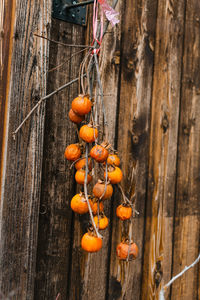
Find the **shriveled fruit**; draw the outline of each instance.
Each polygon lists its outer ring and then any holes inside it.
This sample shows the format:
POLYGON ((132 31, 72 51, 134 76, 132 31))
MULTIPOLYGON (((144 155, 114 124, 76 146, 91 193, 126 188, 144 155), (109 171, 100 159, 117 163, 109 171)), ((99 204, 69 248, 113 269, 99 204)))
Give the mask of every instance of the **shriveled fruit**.
MULTIPOLYGON (((78 170, 84 168, 86 164, 86 158, 83 158, 79 160, 75 163, 75 168, 78 170)), ((88 166, 89 170, 92 170, 92 161, 90 157, 88 159, 88 166)))
MULTIPOLYGON (((98 211, 98 202, 94 202, 93 200, 93 203, 91 207, 92 209, 93 214, 96 215, 98 211)), ((104 208, 104 206, 102 202, 99 202, 99 212, 102 212, 104 208)))
POLYGON ((122 243, 118 244, 116 249, 117 257, 121 260, 128 260, 126 259, 130 260, 128 261, 136 259, 138 255, 138 248, 136 244, 131 242, 130 244, 125 242, 120 242, 122 243))
POLYGON ((98 237, 91 233, 85 233, 82 238, 81 241, 81 246, 85 251, 90 252, 95 252, 99 251, 102 247, 102 239, 98 237))
MULTIPOLYGON (((120 182, 122 180, 123 174, 120 168, 118 167, 111 167, 109 168, 108 169, 108 179, 110 180, 111 184, 116 184, 120 182)), ((104 171, 104 178, 106 177, 106 173, 104 171)))
POLYGON ((116 213, 117 217, 118 217, 122 220, 126 220, 131 218, 132 214, 132 208, 129 206, 123 205, 119 205, 116 210, 116 213))
POLYGON ((72 161, 74 161, 78 159, 79 157, 80 159, 81 154, 81 150, 79 145, 77 144, 72 144, 68 146, 67 146, 65 150, 65 153, 64 154, 66 159, 72 161))
POLYGON ((99 181, 94 185, 93 189, 93 193, 96 198, 101 198, 103 200, 110 198, 111 198, 111 197, 113 193, 113 188, 111 184, 107 184, 106 188, 106 192, 105 189, 105 182, 99 181), (104 192, 105 190, 105 194, 104 192), (103 194, 103 198, 102 196, 103 194))
POLYGON ((83 125, 80 129, 79 135, 81 139, 88 143, 91 143, 95 141, 95 140, 98 136, 98 131, 97 129, 92 127, 93 126, 89 124, 87 125, 83 125))
POLYGON ((81 116, 77 114, 71 109, 70 108, 69 114, 68 112, 69 117, 72 122, 77 124, 83 121, 84 120, 84 116, 81 116))
POLYGON ((107 163, 111 165, 119 166, 120 164, 120 158, 115 154, 109 154, 107 159, 107 163))
MULTIPOLYGON (((81 214, 87 213, 89 209, 88 210, 88 205, 84 195, 80 193, 81 194, 77 194, 72 198, 71 203, 71 209, 75 212, 81 214)), ((89 201, 92 206, 91 200, 89 200, 89 201)))
MULTIPOLYGON (((85 172, 86 174, 85 170, 81 169, 79 169, 75 174, 75 178, 76 182, 83 185, 84 184, 85 176, 85 172)), ((87 176, 87 183, 90 183, 92 179, 92 177, 89 173, 87 176)))
POLYGON ((82 116, 90 112, 91 110, 92 104, 90 100, 87 96, 81 95, 79 95, 79 96, 75 98, 72 102, 72 110, 77 114, 81 116, 82 116))
MULTIPOLYGON (((100 214, 99 223, 99 229, 102 230, 108 227, 109 220, 108 219, 105 215, 101 216, 100 214)), ((96 216, 94 217, 94 221, 97 227, 98 224, 98 216, 96 216)))
POLYGON ((96 160, 97 162, 102 163, 107 160, 108 154, 108 150, 104 147, 101 145, 96 145, 91 149, 90 154, 90 156, 96 160))

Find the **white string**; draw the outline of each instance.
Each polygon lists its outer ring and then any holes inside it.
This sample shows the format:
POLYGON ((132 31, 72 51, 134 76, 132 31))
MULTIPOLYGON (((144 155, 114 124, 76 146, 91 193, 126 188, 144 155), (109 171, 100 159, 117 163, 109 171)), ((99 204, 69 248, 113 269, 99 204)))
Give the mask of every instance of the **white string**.
POLYGON ((177 279, 180 277, 187 271, 191 268, 195 266, 200 260, 200 252, 199 255, 195 261, 190 265, 189 266, 185 266, 185 268, 179 273, 170 280, 161 290, 159 296, 159 300, 165 300, 164 294, 166 289, 177 279))

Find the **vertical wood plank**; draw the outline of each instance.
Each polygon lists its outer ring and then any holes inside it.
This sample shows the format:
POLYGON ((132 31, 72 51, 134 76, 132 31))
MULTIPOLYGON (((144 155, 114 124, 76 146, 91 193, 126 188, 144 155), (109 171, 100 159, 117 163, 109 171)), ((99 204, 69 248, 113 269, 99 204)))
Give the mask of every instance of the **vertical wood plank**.
MULTIPOLYGON (((71 300, 86 299, 91 300, 94 298, 100 300, 107 299, 107 286, 109 267, 109 256, 111 236, 111 220, 108 228, 102 232, 103 238, 103 248, 98 253, 88 254, 83 251, 80 247, 81 237, 86 232, 88 224, 88 220, 87 216, 81 216, 75 215, 74 224, 74 234, 72 258, 71 263, 72 267, 71 272, 71 282, 69 294, 69 299, 71 300)), ((101 77, 103 85, 105 106, 109 130, 109 141, 113 146, 115 142, 115 131, 117 110, 118 94, 118 86, 120 66, 121 29, 121 22, 113 28, 109 25, 103 40, 100 55, 100 61, 101 77)), ((104 201, 105 214, 109 219, 112 217, 111 206, 111 200, 104 201)), ((123 1, 119 1, 115 9, 121 13, 123 1)), ((95 184, 97 179, 92 182, 91 186, 95 184)))
MULTIPOLYGON (((200 4, 197 0, 187 1, 184 45, 182 86, 181 89, 181 106, 179 130, 178 161, 177 187, 176 192, 175 226, 173 254, 173 275, 179 273, 185 266, 190 264, 195 260, 198 255, 199 251, 200 223, 199 221, 200 215, 199 197, 200 191, 199 181, 200 177, 199 173, 200 167, 200 138, 199 134, 200 130, 200 77, 199 73, 200 63, 200 28, 199 24, 200 4)), ((183 275, 181 278, 174 282, 172 289, 171 299, 199 299, 198 290, 198 277, 199 273, 198 266, 196 266, 183 275)))
MULTIPOLYGON (((68 282, 70 274, 70 268, 71 238, 73 237, 72 218, 72 212, 70 206, 70 201, 75 191, 74 178, 73 170, 69 169, 71 163, 66 160, 64 156, 64 152, 67 145, 76 142, 76 127, 69 119, 68 114, 72 100, 78 95, 78 84, 76 83, 70 87, 50 99, 46 106, 44 149, 44 153, 41 197, 38 246, 37 265, 37 273, 35 289, 35 299, 55 299, 60 292, 60 299, 67 299, 68 282)), ((69 60, 64 66, 49 74, 48 83, 48 93, 67 82, 77 77, 82 55, 80 54, 70 59, 71 55, 80 50, 80 48, 71 48, 51 43, 50 52, 50 69, 63 63, 64 61, 69 60)), ((73 44, 84 44, 84 27, 53 19, 51 31, 51 39, 64 43, 73 44)))
POLYGON ((127 1, 124 4, 123 10, 122 29, 122 46, 120 96, 118 127, 118 151, 121 156, 122 166, 124 177, 122 185, 129 199, 135 194, 136 202, 136 209, 139 211, 140 215, 133 219, 131 224, 119 220, 116 216, 116 208, 122 200, 119 196, 114 199, 113 218, 112 246, 109 285, 109 299, 140 299, 141 295, 142 265, 144 225, 146 190, 146 184, 148 169, 148 155, 150 120, 150 109, 152 89, 152 81, 154 58, 154 48, 157 1, 127 1), (139 248, 139 256, 134 262, 120 262, 116 256, 116 246, 124 236, 130 236, 137 244, 139 248))
POLYGON ((40 198, 40 190, 41 168, 43 144, 43 128, 44 112, 43 105, 27 122, 17 135, 14 141, 12 137, 12 133, 40 97, 45 95, 46 89, 46 79, 45 75, 47 68, 48 50, 47 41, 39 41, 35 39, 33 35, 38 29, 47 35, 50 22, 51 1, 17 1, 13 1, 11 6, 9 1, 4 1, 4 12, 10 14, 11 19, 5 18, 6 26, 11 22, 11 29, 6 32, 10 41, 9 46, 7 37, 3 38, 3 45, 5 50, 10 46, 9 59, 12 63, 7 72, 7 77, 4 78, 7 91, 4 95, 6 103, 4 135, 3 152, 3 163, 1 167, 3 174, 1 183, 0 232, 1 239, 0 250, 0 291, 6 296, 12 291, 15 299, 33 299, 35 269, 39 202, 40 198))
MULTIPOLYGON (((0 2, 0 79, 1 77, 0 84, 0 142, 0 183, 2 182, 3 174, 3 161, 5 158, 5 154, 3 150, 3 145, 6 141, 6 121, 8 101, 9 86, 10 78, 11 61, 12 55, 12 47, 14 24, 14 17, 15 13, 14 12, 15 2, 13 1, 0 2)), ((1 188, 0 193, 1 195, 1 188)))
MULTIPOLYGON (((158 299, 160 284, 162 277, 166 283, 171 277, 172 255, 173 222, 174 212, 176 168, 178 129, 181 78, 182 64, 182 56, 184 25, 185 1, 158 1, 158 9, 156 35, 155 57, 152 102, 149 165, 148 193, 146 219, 145 244, 142 295, 142 299, 158 299)), ((168 291, 165 296, 168 298, 168 291)))

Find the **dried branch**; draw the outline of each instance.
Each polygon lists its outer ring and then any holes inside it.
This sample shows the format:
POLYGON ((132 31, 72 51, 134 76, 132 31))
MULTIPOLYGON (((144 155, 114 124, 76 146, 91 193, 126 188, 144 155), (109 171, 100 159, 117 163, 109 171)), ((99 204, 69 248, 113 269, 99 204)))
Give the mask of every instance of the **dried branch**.
MULTIPOLYGON (((51 93, 40 99, 38 102, 32 109, 21 123, 17 128, 12 134, 14 139, 15 139, 15 136, 19 130, 27 120, 43 101, 48 99, 52 96, 56 94, 72 84, 78 81, 79 78, 77 78, 67 83, 55 90, 51 93)), ((85 77, 85 74, 84 75, 85 77)))
POLYGON ((53 40, 43 36, 42 35, 34 34, 34 36, 47 40, 53 43, 58 44, 62 46, 69 47, 84 48, 94 48, 94 46, 88 45, 84 45, 72 44, 68 44, 53 40))
POLYGON ((200 252, 197 258, 191 265, 188 266, 184 266, 186 267, 179 273, 170 280, 161 290, 159 296, 159 300, 165 300, 164 294, 166 289, 177 279, 180 277, 187 271, 191 268, 195 266, 200 260, 200 252))
POLYGON ((96 225, 94 221, 92 210, 89 202, 87 190, 87 184, 88 168, 88 143, 86 143, 86 166, 85 171, 84 188, 84 192, 87 203, 88 204, 89 212, 92 224, 96 233, 97 237, 102 238, 102 237, 99 233, 97 229, 96 225))
POLYGON ((97 80, 99 88, 101 101, 102 108, 103 112, 105 128, 105 138, 107 141, 108 137, 108 130, 107 126, 108 126, 106 115, 104 103, 103 94, 103 89, 100 76, 99 64, 98 63, 97 55, 94 51, 94 58, 96 70, 97 76, 97 80))
POLYGON ((64 65, 68 62, 71 61, 72 58, 77 55, 83 52, 89 48, 85 48, 83 49, 82 49, 74 53, 66 60, 57 66, 49 70, 48 73, 49 73, 58 69, 64 65))

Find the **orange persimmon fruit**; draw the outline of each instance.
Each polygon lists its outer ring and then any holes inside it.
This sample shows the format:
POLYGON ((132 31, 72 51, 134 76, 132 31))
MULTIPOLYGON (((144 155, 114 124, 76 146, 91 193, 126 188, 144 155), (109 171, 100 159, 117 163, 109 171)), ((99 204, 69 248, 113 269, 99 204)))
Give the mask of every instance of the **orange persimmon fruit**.
MULTIPOLYGON (((75 178, 76 182, 83 185, 84 184, 85 176, 86 171, 83 169, 79 169, 75 174, 75 178)), ((89 173, 87 176, 87 184, 91 182, 92 178, 92 177, 89 173)))
POLYGON ((89 96, 80 95, 79 96, 75 98, 72 102, 72 104, 71 106, 73 111, 77 114, 81 116, 82 116, 90 112, 91 111, 92 103, 88 97, 89 96))
MULTIPOLYGON (((111 184, 116 184, 120 182, 122 180, 123 174, 120 168, 118 167, 110 166, 108 169, 108 178, 111 184)), ((104 172, 104 179, 106 176, 106 172, 104 172)))
POLYGON ((88 125, 84 125, 80 128, 79 135, 81 139, 88 143, 91 143, 95 141, 95 140, 98 136, 98 131, 95 127, 94 129, 91 124, 86 124, 88 125))
POLYGON ((109 154, 107 149, 101 145, 96 145, 91 149, 90 154, 90 156, 96 160, 97 162, 101 163, 105 162, 108 156, 108 154, 109 154))
POLYGON ((119 217, 122 220, 126 220, 131 218, 132 214, 132 208, 129 206, 121 204, 121 205, 118 206, 116 210, 116 214, 118 218, 119 217))
POLYGON ((113 188, 111 184, 107 184, 106 188, 106 192, 105 189, 105 182, 104 182, 100 180, 98 180, 98 182, 94 185, 93 189, 93 193, 96 198, 101 198, 103 200, 111 198, 111 197, 113 193, 113 188), (105 194, 104 192, 105 190, 105 194), (102 196, 103 194, 103 198, 102 196))
POLYGON ((111 165, 119 166, 120 164, 120 158, 115 154, 109 154, 107 159, 107 163, 111 165))
MULTIPOLYGON (((87 202, 84 195, 81 193, 79 194, 77 194, 72 198, 71 203, 71 209, 75 212, 80 214, 84 214, 88 212, 89 211, 87 202)), ((92 206, 92 203, 90 199, 89 200, 89 201, 92 206)))
POLYGON ((68 112, 69 118, 73 123, 74 123, 78 124, 84 120, 84 116, 81 116, 76 113, 71 109, 70 108, 69 114, 68 112))
MULTIPOLYGON (((86 165, 86 158, 82 158, 75 163, 75 168, 78 170, 84 168, 86 165)), ((88 159, 88 168, 91 172, 92 168, 92 161, 90 157, 88 159)))
MULTIPOLYGON (((98 211, 98 201, 94 201, 93 199, 91 207, 92 209, 93 214, 96 215, 98 211)), ((102 202, 99 202, 99 212, 102 212, 104 208, 104 206, 102 202)))
MULTIPOLYGON (((99 229, 102 230, 108 227, 109 220, 108 219, 105 215, 100 215, 99 218, 100 216, 99 221, 99 229)), ((96 216, 98 215, 94 216, 94 221, 97 227, 98 223, 98 216, 96 216)))
POLYGON ((81 245, 82 249, 83 249, 88 252, 95 252, 99 251, 102 247, 102 239, 96 236, 92 233, 89 232, 84 234, 81 240, 81 245))
POLYGON ((81 150, 79 144, 70 144, 70 145, 66 147, 65 152, 64 154, 66 159, 70 161, 75 161, 80 158, 81 154, 81 150))
POLYGON ((138 251, 138 247, 135 243, 131 242, 130 244, 125 242, 122 242, 118 244, 116 249, 117 257, 121 260, 128 260, 126 259, 130 260, 128 261, 136 259, 138 255, 139 249, 138 251))

